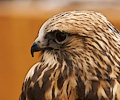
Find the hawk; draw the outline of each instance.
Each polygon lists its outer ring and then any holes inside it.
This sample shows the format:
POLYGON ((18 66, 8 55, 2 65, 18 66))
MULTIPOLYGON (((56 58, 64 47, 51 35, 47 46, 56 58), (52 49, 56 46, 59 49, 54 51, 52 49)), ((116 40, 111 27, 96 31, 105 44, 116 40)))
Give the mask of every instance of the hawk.
POLYGON ((28 73, 24 81, 22 88, 22 92, 19 100, 120 100, 120 32, 101 14, 97 12, 91 11, 67 11, 69 12, 64 12, 56 15, 46 21, 42 26, 39 32, 38 36, 34 42, 31 48, 31 53, 33 57, 35 52, 42 51, 43 53, 42 59, 31 68, 28 73))

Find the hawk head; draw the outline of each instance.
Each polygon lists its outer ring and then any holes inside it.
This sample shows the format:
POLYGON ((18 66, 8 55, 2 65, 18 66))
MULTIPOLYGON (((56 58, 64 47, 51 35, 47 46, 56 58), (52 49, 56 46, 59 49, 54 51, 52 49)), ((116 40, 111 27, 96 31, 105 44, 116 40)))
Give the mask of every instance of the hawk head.
MULTIPOLYGON (((41 28, 39 32, 39 34, 37 38, 33 44, 31 48, 31 53, 33 57, 34 52, 41 51, 45 52, 44 53, 44 55, 48 53, 55 55, 60 58, 62 55, 71 56, 76 55, 82 57, 88 54, 87 56, 89 57, 90 55, 90 51, 95 52, 96 50, 96 53, 100 51, 102 52, 106 52, 106 50, 111 49, 107 46, 109 45, 109 40, 112 36, 116 41, 117 36, 113 34, 119 33, 117 29, 113 27, 111 23, 101 14, 96 12, 90 11, 70 11, 68 12, 62 13, 54 16, 45 22, 41 28)), ((114 43, 114 40, 110 40, 113 41, 114 43)))

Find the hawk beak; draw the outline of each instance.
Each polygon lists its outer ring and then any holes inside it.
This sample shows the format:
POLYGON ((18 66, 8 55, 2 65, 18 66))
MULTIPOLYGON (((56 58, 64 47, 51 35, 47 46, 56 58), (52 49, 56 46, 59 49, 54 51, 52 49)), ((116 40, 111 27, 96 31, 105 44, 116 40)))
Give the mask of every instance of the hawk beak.
POLYGON ((32 44, 31 50, 31 54, 33 58, 34 56, 34 52, 37 52, 42 50, 39 45, 35 42, 32 44))

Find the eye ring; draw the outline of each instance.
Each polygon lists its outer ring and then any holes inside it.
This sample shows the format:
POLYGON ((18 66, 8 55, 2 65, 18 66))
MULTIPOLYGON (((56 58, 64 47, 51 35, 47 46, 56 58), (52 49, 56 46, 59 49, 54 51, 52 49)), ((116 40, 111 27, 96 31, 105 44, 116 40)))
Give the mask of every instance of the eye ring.
POLYGON ((61 44, 66 40, 67 36, 67 34, 62 32, 56 32, 55 37, 55 41, 60 44, 61 44))

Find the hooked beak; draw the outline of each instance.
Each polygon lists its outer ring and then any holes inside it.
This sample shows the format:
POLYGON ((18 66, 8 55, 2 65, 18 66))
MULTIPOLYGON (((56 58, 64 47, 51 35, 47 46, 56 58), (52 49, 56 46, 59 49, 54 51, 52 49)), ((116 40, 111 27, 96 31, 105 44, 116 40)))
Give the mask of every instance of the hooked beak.
POLYGON ((31 54, 33 58, 34 56, 34 52, 37 52, 42 50, 39 45, 35 42, 32 44, 31 50, 31 54))

